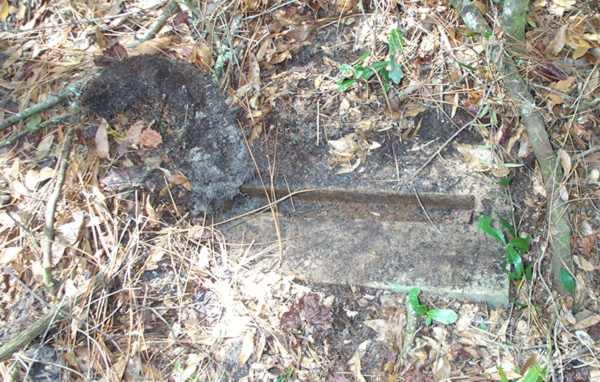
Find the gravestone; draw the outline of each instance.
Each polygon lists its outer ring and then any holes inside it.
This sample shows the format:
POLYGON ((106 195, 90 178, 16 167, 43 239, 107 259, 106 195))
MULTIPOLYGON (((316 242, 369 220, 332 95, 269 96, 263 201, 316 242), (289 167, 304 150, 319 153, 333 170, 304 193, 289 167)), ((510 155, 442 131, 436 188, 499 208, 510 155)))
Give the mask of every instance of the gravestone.
MULTIPOLYGON (((421 129, 426 132, 404 143, 391 139, 372 153, 361 167, 349 174, 337 174, 328 163, 330 156, 326 145, 317 145, 309 136, 271 135, 253 145, 252 150, 260 175, 243 185, 241 190, 245 197, 236 199, 228 216, 235 216, 271 203, 271 208, 229 222, 224 230, 233 249, 244 251, 251 247, 253 251, 270 248, 281 252, 281 271, 311 282, 358 285, 389 289, 403 293, 416 286, 429 293, 496 305, 508 304, 509 286, 501 247, 476 229, 474 222, 480 214, 506 210, 503 192, 497 182, 488 175, 474 172, 451 144, 423 170, 413 176, 453 131, 453 127, 433 112, 428 112, 422 121, 421 129), (443 127, 434 138, 429 129, 443 127)), ((455 142, 475 139, 467 133, 455 142)))

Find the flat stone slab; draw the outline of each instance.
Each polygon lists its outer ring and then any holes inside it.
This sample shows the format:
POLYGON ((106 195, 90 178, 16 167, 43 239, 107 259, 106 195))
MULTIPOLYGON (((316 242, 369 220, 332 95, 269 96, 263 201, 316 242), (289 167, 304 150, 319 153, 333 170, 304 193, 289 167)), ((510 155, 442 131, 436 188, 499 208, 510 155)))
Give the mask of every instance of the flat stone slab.
POLYGON ((281 271, 311 282, 358 285, 381 288, 404 292, 413 287, 419 287, 428 293, 495 305, 508 304, 509 285, 502 248, 475 228, 473 222, 478 214, 507 209, 500 188, 494 180, 468 169, 462 158, 451 147, 415 177, 414 174, 439 146, 435 145, 428 150, 418 149, 431 139, 418 137, 407 143, 387 143, 368 158, 366 165, 351 174, 336 174, 328 164, 328 148, 297 137, 284 142, 280 137, 276 144, 268 139, 255 145, 252 152, 262 175, 242 186, 243 199, 238 197, 228 215, 234 216, 264 205, 270 201, 285 199, 266 211, 229 222, 224 231, 233 249, 247 250, 250 245, 256 250, 271 247, 282 251, 281 271))

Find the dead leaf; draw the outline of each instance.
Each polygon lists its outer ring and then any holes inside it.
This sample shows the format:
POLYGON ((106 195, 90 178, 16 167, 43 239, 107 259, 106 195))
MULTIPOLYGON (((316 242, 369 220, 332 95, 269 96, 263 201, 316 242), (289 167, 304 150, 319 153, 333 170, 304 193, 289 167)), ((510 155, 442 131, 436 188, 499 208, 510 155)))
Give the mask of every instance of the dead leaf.
POLYGON ((569 193, 565 185, 563 184, 562 183, 559 187, 559 195, 560 199, 566 202, 570 201, 569 200, 569 193))
POLYGON ((551 84, 550 87, 558 91, 560 93, 552 92, 548 92, 547 95, 550 102, 554 105, 559 105, 565 103, 566 99, 565 95, 569 93, 572 89, 576 81, 576 76, 570 76, 563 80, 557 81, 551 84))
POLYGON ((503 355, 497 365, 492 367, 485 370, 485 372, 489 377, 495 381, 500 381, 501 379, 499 371, 498 371, 501 367, 505 375, 509 380, 514 380, 518 379, 522 376, 519 372, 519 368, 515 363, 515 361, 513 357, 509 355, 503 355))
POLYGON ((431 54, 435 48, 436 46, 436 42, 438 42, 438 36, 434 33, 428 33, 426 34, 425 34, 421 41, 418 52, 419 57, 423 58, 431 54))
POLYGON ((50 168, 45 168, 51 171, 45 170, 45 174, 41 175, 40 171, 32 169, 28 170, 25 176, 24 183, 26 188, 31 191, 36 191, 39 184, 46 180, 51 178, 55 172, 50 168))
POLYGON ((171 46, 172 42, 172 37, 168 36, 151 39, 143 42, 130 50, 131 56, 138 55, 149 55, 161 53, 171 46))
POLYGON ((552 40, 546 48, 545 52, 554 56, 557 56, 564 47, 566 43, 568 24, 564 24, 566 25, 561 26, 554 36, 552 40))
POLYGON ((358 0, 331 0, 334 4, 335 9, 339 14, 343 14, 351 11, 355 9, 356 5, 357 7, 358 0))
POLYGON ((585 329, 589 327, 591 327, 600 323, 600 315, 598 314, 594 314, 590 316, 578 321, 577 322, 574 327, 574 329, 579 330, 585 329))
POLYGON ((6 22, 6 20, 9 14, 10 9, 10 5, 8 0, 0 0, 2 3, 0 6, 0 21, 2 22, 6 22))
POLYGON ((484 172, 490 171, 494 176, 499 177, 507 176, 510 172, 510 168, 503 164, 494 151, 492 146, 486 145, 479 145, 457 144, 456 148, 463 156, 468 165, 476 171, 484 172))
POLYGON ((4 265, 8 264, 17 259, 22 250, 22 247, 6 247, 8 248, 4 248, 0 254, 0 264, 4 265))
POLYGON ((335 153, 339 155, 347 155, 352 156, 359 148, 356 138, 356 134, 350 133, 339 139, 335 140, 329 140, 328 143, 332 148, 335 153))
POLYGON ((110 154, 109 142, 108 137, 108 122, 103 118, 100 124, 97 129, 95 137, 96 151, 97 156, 101 159, 108 159, 110 154))
POLYGON ((68 223, 60 225, 56 230, 56 236, 54 241, 52 244, 52 265, 57 265, 63 257, 65 250, 69 247, 74 247, 80 239, 81 233, 85 220, 86 214, 82 211, 77 211, 72 216, 72 221, 68 223))
POLYGON ((581 256, 574 256, 575 263, 576 263, 579 268, 587 272, 592 272, 596 270, 596 268, 593 264, 583 257, 581 256))
POLYGON ((158 269, 159 265, 163 258, 166 253, 161 247, 155 246, 157 247, 152 248, 148 257, 146 261, 144 269, 147 271, 155 270, 158 269))
POLYGON ((573 49, 572 58, 577 59, 585 55, 586 53, 593 46, 581 35, 573 33, 569 33, 567 40, 567 45, 573 49))
POLYGON ((442 381, 446 380, 450 378, 452 369, 448 356, 443 356, 438 358, 436 362, 433 364, 432 371, 436 381, 442 381))
POLYGON ((159 132, 150 128, 145 128, 142 132, 139 138, 139 143, 143 146, 147 147, 154 148, 158 147, 162 142, 162 138, 159 132))
POLYGON ((426 107, 421 103, 420 103, 409 101, 406 105, 404 109, 404 116, 407 117, 412 118, 417 116, 423 112, 426 111, 426 107))
POLYGON ((30 268, 32 273, 35 277, 40 278, 42 277, 44 273, 44 269, 41 263, 42 262, 35 260, 37 261, 32 261, 30 268))
POLYGON ((212 49, 209 45, 202 41, 194 46, 192 50, 191 57, 191 62, 202 67, 206 69, 212 69, 214 62, 212 49))
POLYGON ((451 118, 452 120, 455 116, 458 108, 459 100, 459 94, 457 93, 455 93, 453 97, 451 114, 451 118))
POLYGON ((191 191, 192 187, 191 183, 187 177, 182 173, 181 172, 177 172, 171 175, 170 175, 168 179, 170 183, 177 185, 179 185, 186 189, 187 191, 191 191))
POLYGON ((586 33, 582 36, 587 40, 593 42, 600 43, 600 33, 586 33))
POLYGON ((138 120, 133 124, 129 127, 126 133, 126 140, 129 144, 133 145, 137 145, 139 143, 141 134, 144 127, 146 126, 146 122, 142 120, 138 120))
POLYGON ((558 154, 563 171, 563 175, 566 179, 570 174, 572 168, 571 159, 569 155, 565 150, 559 148, 558 153, 558 154))
POLYGON ((46 158, 49 154, 53 145, 54 141, 54 134, 47 134, 42 140, 36 147, 36 159, 39 160, 46 158))
POLYGON ((254 338, 256 333, 256 329, 252 328, 246 332, 243 340, 238 359, 239 363, 241 366, 245 365, 248 360, 253 354, 255 349, 254 342, 254 338))
POLYGON ((591 74, 588 81, 587 82, 582 90, 583 97, 588 100, 589 100, 593 99, 594 93, 600 86, 600 71, 598 70, 594 70, 591 74))
POLYGON ((565 12, 572 9, 576 2, 576 0, 552 0, 552 2, 549 7, 549 12, 557 16, 562 17, 565 12))
POLYGON ((361 364, 361 355, 368 346, 371 340, 367 340, 359 345, 359 347, 352 357, 348 362, 351 372, 354 377, 355 381, 360 382, 366 382, 366 380, 362 374, 361 369, 362 369, 361 364))

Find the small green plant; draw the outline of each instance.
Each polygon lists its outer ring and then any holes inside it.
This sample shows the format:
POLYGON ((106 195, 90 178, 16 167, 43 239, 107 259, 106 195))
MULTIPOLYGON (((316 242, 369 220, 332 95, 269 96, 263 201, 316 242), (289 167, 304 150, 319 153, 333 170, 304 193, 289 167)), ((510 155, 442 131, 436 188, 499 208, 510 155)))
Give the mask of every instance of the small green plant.
POLYGON ((385 92, 389 90, 391 82, 397 85, 401 82, 404 76, 402 65, 398 62, 398 58, 404 47, 404 35, 399 29, 395 28, 390 33, 388 40, 388 55, 386 60, 379 60, 369 63, 369 59, 372 55, 372 52, 364 52, 352 65, 344 64, 340 66, 341 79, 337 80, 338 89, 343 92, 347 91, 360 81, 369 82, 374 76, 378 77, 385 92))
POLYGON ((290 367, 288 367, 282 374, 277 377, 276 382, 286 382, 290 381, 293 376, 294 372, 294 369, 290 367))
MULTIPOLYGON (((548 373, 547 368, 543 367, 536 363, 530 367, 522 378, 517 381, 519 382, 544 382, 548 373)), ((500 378, 500 382, 511 382, 506 375, 505 371, 500 367, 498 367, 500 378)))
POLYGON ((426 318, 426 324, 431 325, 433 321, 436 321, 448 325, 455 323, 458 318, 457 313, 450 309, 444 309, 430 308, 420 302, 419 295, 421 292, 420 288, 412 288, 409 292, 409 298, 410 304, 412 308, 418 316, 422 316, 426 318))
POLYGON ((504 245, 505 252, 506 256, 507 268, 511 280, 520 280, 524 277, 531 281, 533 269, 531 265, 526 265, 522 257, 530 250, 531 236, 519 236, 515 227, 502 217, 498 217, 498 224, 491 217, 487 215, 481 215, 478 220, 478 228, 486 234, 504 245), (500 228, 496 228, 497 224, 500 228))

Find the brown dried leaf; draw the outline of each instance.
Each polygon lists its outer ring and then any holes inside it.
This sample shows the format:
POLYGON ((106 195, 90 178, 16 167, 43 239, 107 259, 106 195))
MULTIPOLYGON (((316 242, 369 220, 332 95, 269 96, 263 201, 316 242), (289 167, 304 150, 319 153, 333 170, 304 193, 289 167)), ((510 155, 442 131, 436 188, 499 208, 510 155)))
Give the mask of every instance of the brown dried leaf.
POLYGON ((572 9, 576 2, 576 0, 552 0, 552 2, 549 7, 549 9, 550 13, 555 15, 558 16, 563 16, 564 13, 568 10, 572 9))
POLYGON ((95 137, 96 151, 97 156, 101 159, 108 159, 110 154, 109 142, 108 137, 108 122, 103 118, 102 121, 98 127, 95 137))
POLYGON ((207 69, 211 69, 213 67, 214 63, 212 48, 207 44, 205 42, 201 41, 194 46, 192 50, 191 57, 191 61, 195 64, 207 69))
POLYGON ((571 159, 569 155, 565 150, 559 148, 558 153, 558 154, 563 171, 563 175, 564 177, 568 177, 570 173, 572 168, 572 164, 571 159))
POLYGON ((333 317, 331 308, 320 303, 320 298, 318 294, 314 293, 309 293, 301 298, 299 302, 305 321, 312 326, 318 331, 325 331, 331 328, 333 321, 333 317))
POLYGON ((139 143, 141 134, 143 129, 146 125, 146 122, 142 120, 138 120, 129 127, 126 133, 126 141, 131 145, 136 145, 139 143))
POLYGON ((254 338, 256 333, 256 329, 252 328, 246 332, 244 336, 241 347, 240 352, 238 359, 239 365, 245 365, 248 360, 254 353, 255 349, 254 342, 254 338))
POLYGON ((22 250, 22 247, 8 247, 1 250, 0 255, 0 264, 4 265, 8 264, 17 259, 22 250))
POLYGON ((1 0, 2 2, 0 6, 0 20, 1 22, 5 22, 9 14, 10 9, 10 5, 8 0, 1 0))
POLYGON ((568 24, 564 24, 566 25, 561 26, 554 36, 552 40, 548 45, 545 50, 546 54, 550 54, 556 57, 564 47, 566 43, 568 24))
POLYGON ((284 312, 280 320, 280 324, 283 329, 289 331, 293 331, 298 330, 302 327, 302 322, 298 311, 296 305, 293 305, 288 312, 284 312))
POLYGON ((348 362, 348 364, 356 382, 366 382, 365 378, 362 374, 361 358, 361 354, 368 345, 370 341, 368 340, 359 345, 359 347, 356 351, 352 357, 348 362))
POLYGON ((179 185, 186 189, 187 191, 191 191, 192 186, 190 181, 189 180, 183 173, 179 172, 170 175, 168 179, 170 183, 177 185, 179 185))
POLYGON ((584 271, 588 272, 592 272, 596 270, 596 268, 593 264, 583 257, 581 256, 574 256, 575 263, 576 263, 578 267, 584 271))
POLYGON ((150 128, 145 128, 142 132, 139 138, 139 143, 143 146, 147 147, 154 148, 158 147, 162 142, 162 138, 159 132, 150 128))
POLYGON ((138 55, 148 55, 157 54, 165 51, 168 47, 172 45, 172 37, 168 36, 163 37, 155 38, 144 42, 131 49, 131 56, 138 55))

